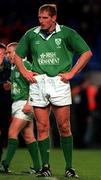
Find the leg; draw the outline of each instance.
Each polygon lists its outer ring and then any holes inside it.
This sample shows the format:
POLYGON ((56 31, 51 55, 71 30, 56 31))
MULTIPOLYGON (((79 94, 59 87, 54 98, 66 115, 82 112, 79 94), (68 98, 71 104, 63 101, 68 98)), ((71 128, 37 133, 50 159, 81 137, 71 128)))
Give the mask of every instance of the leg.
POLYGON ((49 134, 49 127, 50 129, 49 121, 49 117, 50 107, 48 106, 43 108, 35 107, 34 106, 34 111, 37 124, 38 136, 38 143, 41 157, 43 169, 42 168, 42 172, 41 176, 51 176, 51 172, 49 168, 49 157, 50 149, 49 134))
POLYGON ((36 141, 36 139, 34 135, 34 126, 33 121, 27 121, 27 123, 25 127, 23 128, 22 133, 24 139, 26 144, 29 144, 35 141, 36 141))
POLYGON ((56 120, 58 128, 60 135, 60 136, 67 137, 72 135, 71 131, 70 118, 70 106, 61 106, 63 107, 52 106, 52 109, 54 113, 56 120))
POLYGON ((72 140, 72 136, 70 124, 70 107, 68 106, 58 107, 54 106, 53 109, 54 114, 56 119, 57 125, 61 139, 61 144, 64 154, 66 162, 66 169, 69 168, 73 167, 72 166, 72 142, 73 144, 72 140))
POLYGON ((49 117, 50 107, 38 108, 40 107, 34 107, 34 111, 37 125, 38 135, 38 141, 41 141, 49 137, 49 127, 50 129, 49 121, 49 117))
POLYGON ((10 127, 9 126, 8 138, 17 139, 18 139, 18 135, 20 131, 21 133, 21 131, 26 125, 28 121, 25 121, 25 120, 14 117, 13 117, 10 127))
POLYGON ((18 136, 19 132, 23 129, 27 122, 28 121, 25 121, 21 119, 16 118, 14 117, 9 128, 8 138, 8 142, 7 153, 6 157, 4 161, 4 165, 7 167, 9 167, 11 161, 13 157, 18 146, 18 136))
POLYGON ((28 121, 26 126, 24 128, 22 132, 24 139, 26 143, 27 147, 32 159, 33 163, 33 168, 36 173, 40 168, 39 155, 38 150, 38 146, 36 140, 34 136, 34 130, 33 121, 28 121))
MULTIPOLYGON (((64 106, 60 107, 54 106, 52 108, 56 119, 57 125, 61 139, 61 146, 63 150, 64 156, 66 163, 66 173, 69 169, 69 173, 72 169, 72 154, 73 144, 73 140, 71 131, 70 118, 70 106, 64 106)), ((73 171, 74 175, 73 173, 73 176, 76 176, 75 172, 73 171)), ((65 174, 66 176, 68 175, 66 174, 65 174)))

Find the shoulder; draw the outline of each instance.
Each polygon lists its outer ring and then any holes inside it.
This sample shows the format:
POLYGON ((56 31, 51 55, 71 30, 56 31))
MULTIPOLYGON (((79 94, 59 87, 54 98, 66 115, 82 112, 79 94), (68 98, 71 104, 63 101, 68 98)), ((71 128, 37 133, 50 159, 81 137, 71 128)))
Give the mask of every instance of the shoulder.
POLYGON ((61 32, 66 39, 68 38, 69 41, 76 39, 80 38, 78 39, 82 38, 81 37, 79 33, 75 30, 67 26, 61 25, 61 32))
POLYGON ((75 33, 77 32, 73 29, 69 27, 64 25, 60 25, 61 30, 64 31, 68 32, 69 33, 75 33))
POLYGON ((28 41, 33 39, 31 38, 34 37, 32 38, 36 37, 36 30, 38 27, 39 26, 35 27, 34 27, 25 32, 25 33, 23 37, 23 39, 28 41))
POLYGON ((26 31, 25 35, 27 35, 34 34, 36 29, 40 26, 37 26, 32 28, 27 31, 26 31))

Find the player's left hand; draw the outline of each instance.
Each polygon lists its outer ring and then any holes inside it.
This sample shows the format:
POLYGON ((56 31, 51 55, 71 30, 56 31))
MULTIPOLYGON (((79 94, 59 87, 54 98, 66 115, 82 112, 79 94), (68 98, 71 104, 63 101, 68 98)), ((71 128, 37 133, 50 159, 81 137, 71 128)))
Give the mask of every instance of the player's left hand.
POLYGON ((59 73, 59 76, 62 78, 60 80, 66 83, 68 83, 66 82, 70 80, 74 77, 73 76, 71 72, 68 72, 64 73, 59 73))

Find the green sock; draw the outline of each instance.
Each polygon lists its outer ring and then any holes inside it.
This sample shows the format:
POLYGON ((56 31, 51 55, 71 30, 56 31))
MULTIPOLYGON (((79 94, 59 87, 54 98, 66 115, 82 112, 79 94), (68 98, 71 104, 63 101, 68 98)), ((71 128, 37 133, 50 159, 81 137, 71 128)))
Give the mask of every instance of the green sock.
POLYGON ((18 140, 17 139, 9 138, 8 141, 7 153, 5 161, 5 164, 9 166, 12 159, 18 146, 18 140))
POLYGON ((67 137, 61 137, 61 146, 63 150, 64 156, 66 163, 66 169, 71 168, 72 168, 72 157, 73 143, 73 137, 71 136, 67 137))
POLYGON ((33 163, 33 167, 36 171, 40 169, 40 165, 39 156, 38 146, 36 141, 34 142, 33 142, 29 144, 27 144, 27 147, 32 159, 33 163))
POLYGON ((49 164, 49 158, 50 148, 50 144, 49 137, 43 140, 38 142, 39 147, 40 151, 41 158, 42 162, 42 165, 49 164))

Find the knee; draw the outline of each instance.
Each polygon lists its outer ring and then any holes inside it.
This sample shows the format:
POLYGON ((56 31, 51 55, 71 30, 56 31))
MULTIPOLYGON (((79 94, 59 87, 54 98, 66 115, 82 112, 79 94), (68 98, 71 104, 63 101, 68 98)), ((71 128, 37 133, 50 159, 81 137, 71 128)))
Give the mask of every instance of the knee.
POLYGON ((18 134, 15 130, 16 129, 9 129, 8 134, 8 138, 17 138, 18 134))
POLYGON ((49 131, 49 125, 47 124, 41 124, 39 125, 38 126, 38 133, 41 134, 49 131))
POLYGON ((71 130, 70 123, 64 123, 58 126, 60 136, 70 136, 71 134, 71 130))
POLYGON ((31 143, 36 140, 34 136, 34 134, 30 133, 26 133, 22 134, 26 144, 31 143))
POLYGON ((47 138, 49 135, 49 125, 47 124, 42 125, 38 126, 38 130, 37 128, 38 132, 38 140, 41 140, 47 138))

